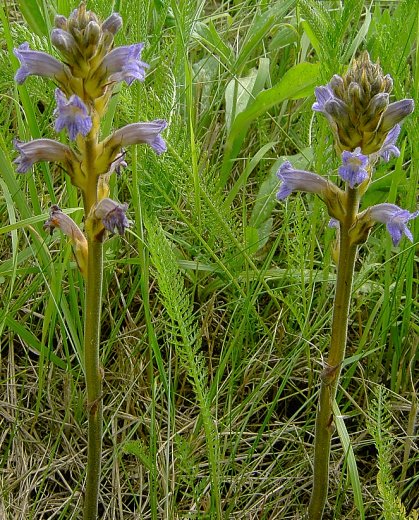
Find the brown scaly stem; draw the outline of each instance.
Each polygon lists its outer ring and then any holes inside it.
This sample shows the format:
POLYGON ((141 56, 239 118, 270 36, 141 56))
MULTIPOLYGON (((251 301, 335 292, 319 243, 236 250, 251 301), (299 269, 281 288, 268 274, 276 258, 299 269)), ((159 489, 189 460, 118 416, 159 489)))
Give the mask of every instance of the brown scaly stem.
POLYGON ((340 224, 339 258, 337 272, 336 290, 334 304, 330 350, 326 365, 321 374, 321 384, 319 402, 316 420, 314 448, 314 467, 312 495, 308 509, 308 520, 321 520, 328 492, 330 450, 331 444, 331 437, 334 429, 332 407, 336 394, 341 368, 345 355, 349 314, 353 277, 357 246, 351 242, 349 231, 354 222, 359 206, 359 195, 358 190, 348 188, 346 202, 346 217, 340 224))
POLYGON ((88 238, 88 271, 86 285, 86 313, 84 346, 86 387, 87 391, 88 435, 88 452, 87 473, 84 506, 84 520, 97 520, 102 448, 102 431, 103 415, 102 392, 102 374, 99 355, 101 308, 103 269, 103 242, 88 238))

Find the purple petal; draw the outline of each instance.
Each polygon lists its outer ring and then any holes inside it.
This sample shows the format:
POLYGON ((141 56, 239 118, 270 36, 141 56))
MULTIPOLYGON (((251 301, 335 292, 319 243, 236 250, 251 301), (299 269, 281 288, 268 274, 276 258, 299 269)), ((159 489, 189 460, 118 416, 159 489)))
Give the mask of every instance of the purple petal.
POLYGON ((92 120, 88 113, 88 109, 81 99, 76 95, 72 95, 68 101, 61 89, 56 89, 55 94, 57 105, 54 115, 57 117, 55 124, 55 130, 58 132, 64 129, 68 131, 70 140, 74 141, 78 134, 85 136, 89 133, 92 127, 92 120))
POLYGON ((16 49, 13 52, 20 62, 20 66, 15 75, 15 81, 19 84, 23 84, 26 79, 29 75, 34 75, 64 79, 66 74, 66 67, 59 61, 45 52, 35 51, 29 50, 29 43, 23 43, 16 49))
POLYGON ((101 220, 104 227, 111 233, 115 233, 116 229, 120 235, 124 234, 125 229, 129 228, 131 223, 126 216, 127 204, 119 204, 111 199, 107 198, 103 198, 96 206, 94 210, 94 215, 97 219, 101 220))
POLYGON ((393 128, 388 134, 381 148, 378 152, 378 155, 382 157, 385 162, 389 161, 392 155, 396 157, 400 157, 400 151, 395 144, 400 133, 401 127, 397 123, 393 128))
POLYGON ((321 194, 328 186, 327 180, 316 174, 301 170, 295 170, 289 161, 285 161, 281 166, 277 173, 278 178, 283 181, 282 182, 279 192, 277 194, 277 199, 282 200, 295 191, 311 192, 312 193, 321 194))
POLYGON ((136 79, 140 81, 143 81, 145 77, 145 69, 150 66, 140 60, 141 53, 144 46, 143 42, 131 45, 118 47, 114 49, 106 55, 103 61, 103 65, 110 75, 109 78, 110 81, 118 82, 125 81, 129 85, 136 79))
POLYGON ((413 237, 411 232, 405 224, 419 215, 419 211, 412 213, 393 204, 387 203, 383 203, 370 207, 368 210, 370 218, 374 221, 386 224, 387 229, 391 236, 394 247, 398 245, 404 234, 413 243, 413 237))
POLYGON ((110 137, 111 142, 119 142, 121 147, 124 147, 129 145, 145 143, 150 145, 158 155, 166 151, 167 148, 164 140, 160 134, 167 126, 167 122, 164 120, 154 120, 154 121, 142 123, 135 123, 127 125, 116 131, 110 137))
POLYGON ((325 104, 329 101, 335 97, 334 93, 329 84, 325 86, 316 87, 315 90, 316 102, 312 106, 312 110, 320 112, 325 112, 325 104))
POLYGON ((42 161, 49 161, 64 162, 68 157, 70 150, 66 145, 50 139, 37 139, 27 142, 22 142, 16 139, 14 141, 14 146, 20 155, 13 161, 17 166, 17 173, 26 173, 31 168, 34 163, 42 161))
POLYGON ((358 185, 368 178, 368 174, 366 167, 368 164, 368 157, 362 154, 359 147, 352 152, 346 150, 342 152, 342 166, 337 170, 342 179, 347 182, 352 189, 357 185, 358 185))

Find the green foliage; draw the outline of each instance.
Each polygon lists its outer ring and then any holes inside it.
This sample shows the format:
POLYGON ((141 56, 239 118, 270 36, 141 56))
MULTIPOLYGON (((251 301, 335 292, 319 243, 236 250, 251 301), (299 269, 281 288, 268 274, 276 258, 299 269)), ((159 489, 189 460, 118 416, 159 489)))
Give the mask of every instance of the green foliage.
MULTIPOLYGON (((127 123, 165 117, 168 152, 159 157, 141 147, 126 154, 127 168, 112 183, 112 196, 129 205, 132 232, 106 241, 102 350, 106 389, 102 506, 103 520, 195 518, 218 518, 295 518, 303 516, 309 496, 315 403, 322 353, 327 349, 335 269, 331 254, 334 237, 322 205, 315 197, 296 195, 278 204, 276 171, 284 159, 335 180, 337 165, 326 120, 312 113, 313 89, 344 70, 357 50, 366 49, 394 79, 394 99, 418 96, 419 60, 417 49, 417 2, 314 1, 120 1, 88 0, 88 7, 107 17, 113 7, 125 18, 117 45, 145 40, 144 60, 151 65, 144 83, 121 88, 101 129, 104 135, 127 123)), ((57 138, 53 130, 53 83, 30 77, 21 88, 12 81, 17 64, 12 48, 27 40, 36 49, 52 52, 46 32, 56 12, 68 15, 79 1, 36 1, 39 11, 48 15, 45 23, 20 15, 17 1, 0 5, 1 28, 0 131, 0 328, 1 334, 0 385, 0 488, 0 517, 12 520, 20 510, 29 518, 78 519, 84 482, 86 414, 80 364, 84 290, 68 244, 58 232, 49 238, 41 227, 52 202, 74 210, 71 215, 80 222, 79 201, 74 191, 67 189, 65 172, 41 163, 26 175, 15 174, 13 138, 57 138)), ((333 442, 332 463, 346 465, 342 480, 332 475, 329 502, 338 518, 359 519, 362 508, 367 519, 384 518, 384 498, 400 518, 412 516, 417 496, 419 455, 413 441, 403 457, 404 478, 396 482, 396 465, 405 428, 413 436, 415 411, 412 381, 416 381, 418 321, 415 244, 404 241, 395 250, 383 226, 377 226, 359 252, 350 321, 348 353, 338 394, 340 443, 333 442), (382 466, 378 493, 376 462, 365 445, 365 419, 369 390, 375 383, 391 388, 391 403, 382 390, 370 408, 372 435, 382 466)), ((400 138, 401 157, 378 169, 369 192, 374 202, 390 201, 414 211, 419 177, 419 124, 415 116, 405 120, 400 138)))
POLYGON ((377 385, 374 390, 375 397, 371 402, 369 409, 369 414, 367 424, 368 431, 372 437, 377 451, 378 472, 377 475, 377 485, 378 491, 382 500, 382 509, 385 520, 405 520, 417 518, 417 512, 413 511, 411 515, 407 515, 406 510, 396 490, 396 484, 393 474, 392 462, 394 455, 394 440, 391 432, 393 419, 390 407, 390 393, 383 386, 377 385))

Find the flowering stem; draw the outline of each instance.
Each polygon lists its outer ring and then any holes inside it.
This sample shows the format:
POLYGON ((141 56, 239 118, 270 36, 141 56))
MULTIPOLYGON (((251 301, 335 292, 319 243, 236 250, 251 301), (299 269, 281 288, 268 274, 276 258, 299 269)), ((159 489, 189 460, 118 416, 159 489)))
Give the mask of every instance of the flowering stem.
POLYGON ((102 449, 102 429, 103 415, 102 392, 102 370, 100 366, 99 351, 103 269, 103 243, 89 237, 88 242, 88 265, 86 287, 86 302, 85 323, 84 354, 87 395, 88 429, 88 456, 86 486, 84 506, 84 520, 97 520, 98 498, 100 478, 102 449))
POLYGON ((346 214, 340 226, 339 258, 337 272, 336 290, 334 304, 330 350, 326 365, 322 372, 319 404, 316 418, 313 486, 311 498, 308 510, 308 520, 321 520, 327 496, 329 476, 329 465, 331 438, 334 429, 332 407, 336 394, 342 364, 345 354, 350 302, 357 247, 351 240, 349 231, 355 220, 359 206, 359 196, 358 189, 352 189, 348 187, 346 194, 346 214))

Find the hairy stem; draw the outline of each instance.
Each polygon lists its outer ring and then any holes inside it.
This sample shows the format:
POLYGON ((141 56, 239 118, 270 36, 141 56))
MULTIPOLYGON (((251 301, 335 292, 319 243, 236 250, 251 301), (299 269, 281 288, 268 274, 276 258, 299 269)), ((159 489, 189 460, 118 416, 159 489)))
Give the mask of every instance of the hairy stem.
POLYGON ((86 301, 84 351, 85 371, 87 394, 88 431, 88 456, 86 486, 84 506, 84 520, 97 520, 102 448, 102 430, 103 416, 102 393, 102 373, 99 356, 100 328, 103 270, 103 245, 101 241, 88 238, 88 269, 86 285, 86 301))
POLYGON ((359 197, 358 190, 347 188, 346 215, 344 221, 340 223, 339 257, 337 271, 336 291, 334 302, 330 350, 326 364, 321 375, 321 384, 319 402, 316 419, 314 449, 314 463, 313 486, 311 498, 308 510, 308 520, 321 520, 327 496, 329 477, 329 465, 331 438, 334 429, 332 407, 336 394, 341 368, 345 355, 350 302, 357 247, 351 240, 349 231, 355 220, 359 205, 359 197))

